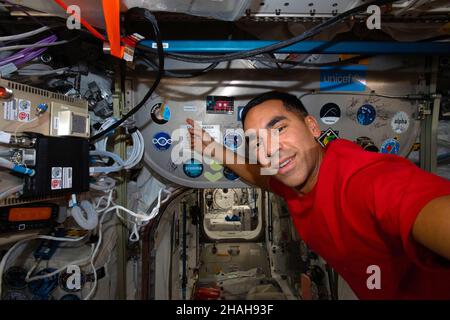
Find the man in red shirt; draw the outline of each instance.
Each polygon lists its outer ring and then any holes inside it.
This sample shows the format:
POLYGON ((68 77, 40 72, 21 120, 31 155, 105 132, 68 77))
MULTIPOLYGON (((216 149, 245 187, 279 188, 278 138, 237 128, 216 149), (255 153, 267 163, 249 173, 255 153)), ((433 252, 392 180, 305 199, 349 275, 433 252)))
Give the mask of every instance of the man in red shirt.
MULTIPOLYGON (((315 118, 309 115, 300 100, 290 94, 278 92, 269 92, 252 99, 243 110, 242 119, 245 131, 252 129, 258 133, 260 129, 277 130, 278 143, 271 143, 274 134, 257 135, 255 147, 258 155, 259 164, 244 163, 236 153, 232 155, 233 163, 222 161, 230 158, 231 151, 213 142, 222 152, 211 154, 247 182, 278 194, 286 200, 295 226, 301 237, 313 250, 324 258, 346 281, 360 299, 450 299, 450 181, 423 171, 407 160, 397 156, 380 154, 366 151, 350 141, 339 139, 332 141, 324 148, 316 141, 322 132, 315 118), (273 176, 261 175, 261 163, 276 156, 280 167, 273 176), (378 273, 379 281, 371 281, 371 273, 378 273)), ((195 127, 189 130, 193 138, 204 137, 200 146, 192 144, 198 151, 204 152, 210 141, 205 132, 195 127)), ((193 120, 188 120, 188 124, 194 125, 193 120)))

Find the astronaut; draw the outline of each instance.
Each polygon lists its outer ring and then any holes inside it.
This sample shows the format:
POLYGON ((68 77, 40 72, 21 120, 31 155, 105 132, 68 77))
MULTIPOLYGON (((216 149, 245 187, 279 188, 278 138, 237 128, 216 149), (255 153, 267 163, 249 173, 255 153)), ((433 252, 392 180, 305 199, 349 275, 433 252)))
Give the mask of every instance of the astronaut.
POLYGON ((402 157, 365 151, 359 145, 344 139, 335 139, 324 147, 317 141, 321 133, 317 120, 310 115, 297 97, 287 93, 271 91, 257 96, 246 105, 242 114, 242 122, 245 131, 257 132, 253 149, 258 161, 253 164, 215 141, 191 119, 186 120, 190 125, 191 147, 202 154, 207 150, 214 150, 209 156, 220 162, 250 184, 275 193, 286 200, 295 226, 300 236, 310 248, 325 259, 347 282, 360 299, 450 299, 450 181, 424 171, 402 157), (270 159, 276 159, 276 166, 271 175, 262 174, 262 169, 275 163, 270 159), (266 129, 269 134, 258 134, 266 129))

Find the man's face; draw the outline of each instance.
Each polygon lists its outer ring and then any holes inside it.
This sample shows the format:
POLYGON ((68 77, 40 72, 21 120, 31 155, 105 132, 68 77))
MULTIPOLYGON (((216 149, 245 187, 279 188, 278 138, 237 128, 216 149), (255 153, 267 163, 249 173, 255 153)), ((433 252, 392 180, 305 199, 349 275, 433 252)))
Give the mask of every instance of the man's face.
POLYGON ((265 156, 274 158, 278 151, 279 167, 275 177, 286 185, 295 188, 301 188, 318 168, 320 165, 320 158, 321 148, 315 139, 320 136, 321 132, 317 122, 311 115, 303 118, 297 113, 289 111, 285 108, 280 100, 268 100, 252 108, 247 114, 244 125, 245 131, 251 129, 257 133, 258 163, 268 162, 261 158, 265 156), (279 143, 272 143, 273 136, 270 132, 270 129, 278 131, 278 135, 279 143), (265 135, 260 134, 260 129, 267 129, 269 132, 265 135))

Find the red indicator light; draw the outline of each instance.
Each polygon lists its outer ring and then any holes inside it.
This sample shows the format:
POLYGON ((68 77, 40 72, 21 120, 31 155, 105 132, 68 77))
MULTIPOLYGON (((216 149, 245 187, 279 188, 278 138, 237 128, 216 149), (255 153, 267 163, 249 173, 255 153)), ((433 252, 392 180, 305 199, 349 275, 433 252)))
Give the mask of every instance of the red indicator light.
POLYGON ((1 87, 0 85, 0 99, 7 99, 11 98, 12 94, 12 91, 9 89, 5 87, 1 87))

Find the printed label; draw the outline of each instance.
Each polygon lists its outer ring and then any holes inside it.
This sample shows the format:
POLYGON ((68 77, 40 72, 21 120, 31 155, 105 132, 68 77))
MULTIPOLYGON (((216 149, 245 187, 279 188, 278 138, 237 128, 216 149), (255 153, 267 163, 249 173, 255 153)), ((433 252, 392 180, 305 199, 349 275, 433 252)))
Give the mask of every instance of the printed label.
POLYGON ((221 142, 221 138, 220 125, 202 125, 201 127, 216 141, 221 142))
POLYGON ((72 167, 65 167, 63 168, 63 172, 62 187, 63 189, 72 188, 72 167))
POLYGON ((195 112, 197 111, 197 107, 195 106, 184 106, 183 109, 185 112, 195 112))
POLYGON ((72 167, 52 167, 51 172, 51 190, 68 189, 72 188, 72 167))
POLYGON ((59 117, 54 117, 53 120, 54 118, 53 125, 53 129, 58 130, 59 126, 59 117))
POLYGON ((18 100, 14 99, 9 101, 3 102, 4 115, 4 119, 10 121, 17 121, 18 116, 17 101, 18 100))
MULTIPOLYGON (((169 44, 167 43, 162 43, 163 49, 167 49, 169 48, 169 44)), ((152 47, 153 49, 157 49, 157 43, 153 42, 152 45, 152 47)))

